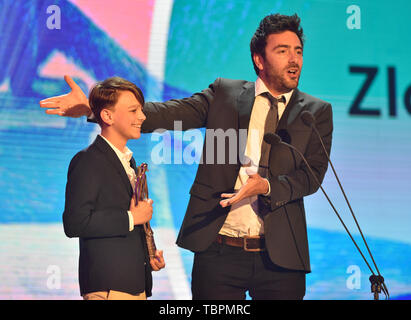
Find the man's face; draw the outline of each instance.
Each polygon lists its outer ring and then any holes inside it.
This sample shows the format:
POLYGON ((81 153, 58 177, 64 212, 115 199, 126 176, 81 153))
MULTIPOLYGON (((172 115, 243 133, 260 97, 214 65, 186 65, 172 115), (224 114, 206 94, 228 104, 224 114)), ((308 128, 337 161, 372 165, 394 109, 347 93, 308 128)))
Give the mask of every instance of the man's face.
POLYGON ((303 50, 301 42, 297 35, 293 32, 289 31, 285 31, 277 34, 272 34, 267 37, 267 44, 265 50, 265 59, 260 55, 255 55, 254 60, 257 66, 260 70, 259 76, 271 91, 276 95, 286 93, 298 86, 301 70, 303 63, 303 50))
POLYGON ((132 139, 139 139, 141 132, 141 126, 146 118, 142 110, 142 105, 138 101, 135 96, 131 91, 120 91, 118 100, 112 111, 112 129, 114 129, 118 135, 127 140, 132 139))

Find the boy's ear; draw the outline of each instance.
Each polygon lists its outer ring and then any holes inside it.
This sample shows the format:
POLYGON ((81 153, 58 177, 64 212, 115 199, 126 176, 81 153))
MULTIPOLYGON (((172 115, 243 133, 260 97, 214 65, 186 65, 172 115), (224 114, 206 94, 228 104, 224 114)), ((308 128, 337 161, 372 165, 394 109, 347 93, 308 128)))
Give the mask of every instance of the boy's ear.
POLYGON ((110 126, 111 125, 113 124, 113 116, 111 110, 107 109, 102 109, 100 113, 100 116, 102 120, 105 124, 110 126))

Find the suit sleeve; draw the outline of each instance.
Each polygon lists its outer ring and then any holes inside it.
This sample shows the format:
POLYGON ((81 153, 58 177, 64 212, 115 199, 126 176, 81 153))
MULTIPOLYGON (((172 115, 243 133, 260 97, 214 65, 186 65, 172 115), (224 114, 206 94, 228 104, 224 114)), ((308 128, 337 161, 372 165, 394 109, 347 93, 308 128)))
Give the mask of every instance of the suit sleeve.
POLYGON ((92 157, 84 152, 79 152, 72 160, 69 166, 66 190, 65 209, 63 215, 63 222, 65 234, 69 237, 78 237, 87 238, 94 237, 98 238, 120 236, 126 235, 129 231, 129 219, 127 211, 116 208, 109 208, 102 210, 97 210, 96 205, 99 195, 99 189, 102 185, 99 178, 99 174, 96 169, 95 162, 92 157))
POLYGON ((209 107, 213 102, 217 88, 220 82, 220 77, 206 89, 187 98, 170 100, 162 103, 158 102, 149 102, 144 105, 144 112, 147 117, 142 126, 142 132, 147 133, 158 129, 173 130, 175 121, 181 121, 182 130, 187 130, 195 128, 200 128, 206 126, 209 107))
MULTIPOLYGON (((271 190, 270 203, 272 210, 287 203, 304 197, 314 193, 319 189, 319 185, 304 162, 302 160, 300 166, 290 173, 269 178, 271 190)), ((304 156, 309 164, 317 179, 321 184, 323 180, 328 167, 328 159, 321 146, 321 142, 316 133, 312 131, 304 156)), ((316 119, 316 126, 322 138, 328 154, 330 154, 331 147, 333 126, 332 119, 332 109, 330 104, 325 104, 321 110, 315 115, 316 119)), ((294 150, 294 157, 300 157, 294 150)))

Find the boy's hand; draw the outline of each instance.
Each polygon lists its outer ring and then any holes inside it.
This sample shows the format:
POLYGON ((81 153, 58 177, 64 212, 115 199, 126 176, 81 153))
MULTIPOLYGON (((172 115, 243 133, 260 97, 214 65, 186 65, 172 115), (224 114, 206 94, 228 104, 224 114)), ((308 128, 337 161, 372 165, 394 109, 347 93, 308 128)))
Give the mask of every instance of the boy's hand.
POLYGON ((163 250, 156 250, 155 257, 152 259, 150 259, 150 264, 152 268, 153 271, 158 271, 161 269, 165 267, 165 262, 163 256, 163 250))
POLYGON ((152 203, 153 205, 153 200, 151 199, 144 200, 142 201, 138 201, 138 204, 135 203, 134 197, 132 197, 129 210, 131 211, 133 217, 134 223, 134 225, 140 225, 145 223, 151 220, 153 212, 152 203))

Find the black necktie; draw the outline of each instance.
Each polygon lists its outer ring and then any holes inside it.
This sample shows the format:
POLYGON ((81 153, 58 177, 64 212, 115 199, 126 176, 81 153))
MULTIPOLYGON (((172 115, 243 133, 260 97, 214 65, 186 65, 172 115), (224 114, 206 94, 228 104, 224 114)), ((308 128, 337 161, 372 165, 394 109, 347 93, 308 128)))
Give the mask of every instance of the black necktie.
MULTIPOLYGON (((283 96, 279 99, 274 98, 269 92, 266 92, 261 95, 265 97, 270 101, 270 108, 266 118, 264 129, 264 135, 268 133, 275 133, 277 127, 278 121, 278 102, 282 102, 285 103, 285 97, 283 96)), ((263 177, 267 177, 267 173, 269 156, 271 145, 266 143, 263 138, 261 148, 261 153, 258 173, 263 177)))
MULTIPOLYGON (((270 108, 266 118, 264 129, 264 135, 268 133, 275 133, 277 127, 278 121, 278 102, 282 102, 285 103, 285 97, 281 96, 278 100, 268 92, 261 94, 269 99, 270 103, 270 108)), ((261 153, 259 165, 258 172, 263 178, 268 178, 269 157, 271 145, 266 143, 263 138, 261 148, 261 153)), ((258 205, 257 211, 259 216, 262 217, 270 212, 270 208, 263 198, 259 196, 257 201, 258 205)))

